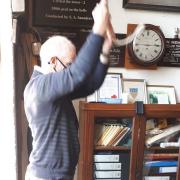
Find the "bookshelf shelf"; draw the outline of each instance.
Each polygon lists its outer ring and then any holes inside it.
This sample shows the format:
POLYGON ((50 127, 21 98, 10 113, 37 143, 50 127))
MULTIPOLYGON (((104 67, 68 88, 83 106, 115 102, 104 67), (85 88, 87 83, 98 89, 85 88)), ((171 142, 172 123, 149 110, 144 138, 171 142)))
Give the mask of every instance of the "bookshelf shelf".
POLYGON ((112 151, 110 150, 115 151, 120 151, 118 150, 123 151, 130 151, 130 147, 118 146, 119 147, 115 146, 116 147, 112 146, 103 146, 105 147, 99 146, 95 146, 95 149, 93 149, 99 151, 103 150, 101 151, 105 150, 109 150, 112 151))
MULTIPOLYGON (((146 131, 147 129, 146 124, 149 119, 153 119, 156 123, 165 118, 170 124, 175 122, 180 119, 180 104, 172 105, 165 105, 145 104, 143 114, 137 114, 136 104, 115 104, 93 103, 87 103, 81 100, 79 107, 79 111, 80 117, 79 124, 80 132, 79 130, 80 146, 80 155, 78 167, 78 180, 91 180, 102 179, 100 177, 102 174, 98 174, 99 169, 97 169, 96 165, 102 165, 101 163, 108 165, 109 161, 110 161, 117 156, 119 161, 113 161, 114 165, 121 163, 121 168, 120 173, 113 175, 121 176, 121 180, 144 180, 145 175, 150 177, 152 176, 162 176, 160 177, 168 176, 170 180, 180 180, 180 152, 179 147, 170 147, 162 148, 156 145, 156 144, 149 147, 146 144, 147 135, 146 131), (178 161, 177 170, 176 172, 166 173, 168 172, 158 173, 145 173, 145 161, 151 161, 152 154, 154 154, 153 158, 158 160, 160 153, 164 158, 167 153, 166 161, 170 159, 171 154, 173 158, 178 161), (108 141, 112 143, 116 138, 115 134, 115 129, 111 129, 104 124, 120 124, 122 123, 124 127, 130 127, 130 141, 124 144, 117 144, 120 146, 104 145, 99 145, 99 141, 103 141, 107 143, 108 141), (96 159, 96 155, 99 158, 99 155, 103 155, 98 159, 96 159), (112 154, 112 159, 108 157, 112 154), (128 143, 130 142, 130 146, 128 143)), ((117 134, 122 133, 117 130, 117 134)), ((114 172, 115 171, 112 167, 111 171, 114 172)), ((105 178, 109 179, 114 179, 111 177, 105 178)), ((111 176, 108 173, 107 176, 111 176)))
POLYGON ((177 147, 169 147, 165 148, 157 147, 149 147, 151 148, 146 148, 146 150, 151 150, 151 151, 155 150, 164 151, 169 151, 167 150, 173 151, 171 150, 179 151, 179 148, 177 147))

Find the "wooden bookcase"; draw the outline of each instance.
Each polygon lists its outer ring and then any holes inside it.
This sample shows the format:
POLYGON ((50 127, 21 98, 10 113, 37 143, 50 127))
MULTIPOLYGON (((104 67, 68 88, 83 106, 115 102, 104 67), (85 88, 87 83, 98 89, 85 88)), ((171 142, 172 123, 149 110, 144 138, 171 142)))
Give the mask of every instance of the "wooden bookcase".
MULTIPOLYGON (((78 167, 78 180, 94 180, 94 170, 93 166, 94 160, 94 153, 103 151, 104 152, 129 152, 130 156, 129 174, 127 178, 121 180, 143 180, 144 175, 143 173, 144 159, 145 151, 151 150, 152 152, 156 151, 174 153, 178 154, 178 162, 177 173, 174 174, 174 179, 179 180, 180 178, 180 152, 179 148, 168 148, 152 147, 148 148, 145 146, 145 142, 146 120, 149 118, 180 118, 180 104, 174 105, 153 105, 151 104, 143 105, 143 113, 139 113, 136 104, 114 104, 92 103, 88 103, 81 101, 79 106, 80 118, 79 123, 80 127, 79 131, 80 145, 80 155, 78 167), (114 118, 130 118, 132 121, 132 132, 131 139, 132 137, 132 142, 130 147, 124 146, 98 146, 94 145, 94 139, 96 120, 98 118, 107 118, 105 117, 114 118)), ((169 175, 168 173, 163 175, 169 175)))

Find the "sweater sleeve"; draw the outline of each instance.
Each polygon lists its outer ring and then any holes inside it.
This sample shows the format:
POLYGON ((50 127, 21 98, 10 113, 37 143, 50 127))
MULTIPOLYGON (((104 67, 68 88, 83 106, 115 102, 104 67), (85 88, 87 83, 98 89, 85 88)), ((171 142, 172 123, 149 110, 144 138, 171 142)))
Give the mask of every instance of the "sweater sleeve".
POLYGON ((67 68, 62 71, 57 72, 55 73, 51 73, 40 76, 35 82, 34 86, 37 88, 37 98, 41 99, 43 101, 49 101, 54 100, 70 94, 71 93, 75 90, 79 88, 90 75, 93 71, 93 70, 96 66, 99 60, 99 57, 104 39, 103 37, 93 33, 90 33, 90 34, 87 39, 83 46, 79 52, 73 64, 67 68))
POLYGON ((106 74, 107 73, 108 65, 102 64, 99 59, 99 61, 94 71, 93 72, 81 86, 73 92, 72 91, 71 98, 71 99, 75 99, 85 97, 91 94, 96 90, 99 89, 103 82, 106 74))

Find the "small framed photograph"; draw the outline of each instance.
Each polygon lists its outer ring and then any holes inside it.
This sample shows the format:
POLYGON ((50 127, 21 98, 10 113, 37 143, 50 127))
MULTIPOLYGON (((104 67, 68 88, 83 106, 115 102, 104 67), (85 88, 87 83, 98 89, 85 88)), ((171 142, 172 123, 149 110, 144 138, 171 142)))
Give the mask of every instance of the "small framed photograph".
POLYGON ((130 104, 135 103, 137 101, 143 101, 144 104, 148 103, 147 102, 147 96, 146 85, 146 81, 143 79, 122 79, 123 94, 127 94, 127 103, 130 104))
POLYGON ((122 74, 120 73, 108 73, 106 76, 104 81, 102 85, 97 92, 97 100, 98 102, 113 103, 121 103, 122 99, 121 100, 122 94, 122 74))
POLYGON ((162 85, 148 85, 147 88, 148 103, 151 104, 176 104, 176 99, 175 90, 174 86, 162 85))

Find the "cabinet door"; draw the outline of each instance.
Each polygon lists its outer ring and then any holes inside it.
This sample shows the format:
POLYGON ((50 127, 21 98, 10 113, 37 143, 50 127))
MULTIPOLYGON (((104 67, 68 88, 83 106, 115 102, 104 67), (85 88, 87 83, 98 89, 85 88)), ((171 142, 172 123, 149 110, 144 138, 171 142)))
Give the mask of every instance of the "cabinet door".
POLYGON ((138 125, 135 119, 135 105, 115 105, 96 103, 80 103, 80 144, 81 148, 79 161, 78 168, 78 180, 93 180, 106 178, 107 179, 114 179, 116 176, 116 179, 131 180, 135 180, 136 159, 137 155, 137 149, 138 125))
POLYGON ((107 117, 97 117, 99 118, 95 118, 94 129, 94 141, 93 164, 93 178, 94 180, 103 178, 110 179, 116 178, 125 180, 129 180, 131 152, 132 146, 132 129, 133 119, 131 118, 108 117, 107 117))
POLYGON ((138 154, 139 159, 139 163, 137 169, 137 173, 143 177, 137 179, 148 180, 180 180, 179 171, 180 167, 179 166, 179 160, 180 154, 179 150, 180 142, 180 119, 179 106, 175 105, 163 105, 153 106, 149 105, 148 110, 145 114, 145 120, 141 122, 140 127, 140 134, 138 154))

